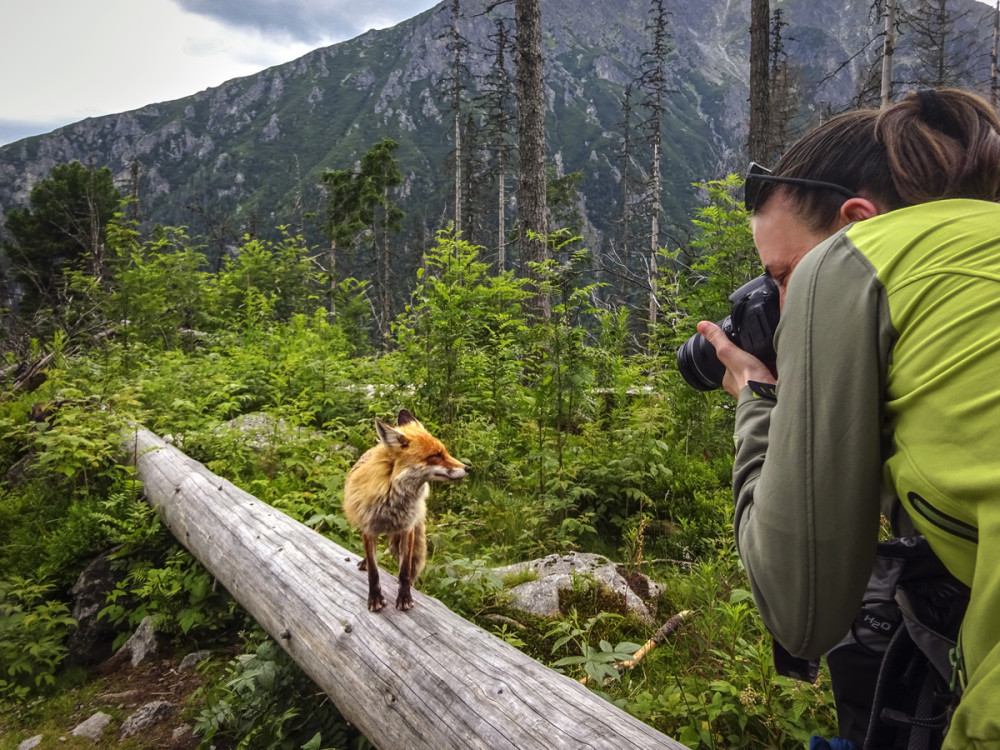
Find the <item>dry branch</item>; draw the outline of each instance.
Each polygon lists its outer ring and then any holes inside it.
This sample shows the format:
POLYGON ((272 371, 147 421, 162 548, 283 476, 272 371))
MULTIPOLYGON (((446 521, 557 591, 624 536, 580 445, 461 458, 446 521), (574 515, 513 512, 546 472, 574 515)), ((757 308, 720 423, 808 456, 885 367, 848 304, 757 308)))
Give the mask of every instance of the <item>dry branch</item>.
MULTIPOLYGON (((684 610, 669 618, 640 649, 636 651, 630 659, 618 662, 612 665, 616 671, 629 670, 633 668, 653 650, 675 632, 685 620, 695 613, 691 610, 684 610)), ((580 679, 581 684, 586 684, 591 680, 588 676, 580 679)))

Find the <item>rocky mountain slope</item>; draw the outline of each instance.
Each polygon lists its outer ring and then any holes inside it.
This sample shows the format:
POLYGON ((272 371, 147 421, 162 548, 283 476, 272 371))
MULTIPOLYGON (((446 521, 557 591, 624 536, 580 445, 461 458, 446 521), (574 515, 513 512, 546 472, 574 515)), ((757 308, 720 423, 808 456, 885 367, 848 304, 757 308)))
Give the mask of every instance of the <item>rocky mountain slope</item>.
MULTIPOLYGON (((451 21, 448 2, 398 25, 310 53, 298 60, 171 102, 153 104, 134 111, 90 119, 0 148, 0 212, 25 203, 31 187, 57 163, 72 160, 111 167, 126 194, 137 183, 144 220, 189 226, 197 234, 225 225, 234 231, 287 225, 320 238, 318 223, 310 214, 322 216, 325 195, 319 184, 323 171, 350 167, 374 142, 389 136, 401 144, 396 154, 406 180, 398 200, 412 224, 432 233, 448 220, 452 185, 449 173, 453 123, 445 92, 451 56, 444 33, 451 21), (138 183, 129 176, 137 165, 138 183)), ((648 0, 543 0, 550 157, 561 173, 581 171, 585 215, 595 232, 607 231, 619 217, 624 90, 638 76, 650 41, 648 0)), ((698 196, 690 184, 741 169, 747 117, 748 0, 679 0, 668 3, 673 50, 667 65, 670 91, 666 100, 662 203, 668 221, 681 221, 698 196)), ((789 25, 783 31, 789 61, 799 70, 798 119, 803 122, 818 109, 837 110, 847 107, 873 53, 856 57, 831 78, 824 79, 862 48, 872 31, 869 0, 771 2, 789 25)), ((480 77, 490 69, 489 40, 497 14, 511 16, 510 5, 485 14, 486 0, 463 0, 460 30, 469 43, 468 67, 480 77)), ((971 0, 953 0, 950 5, 975 9, 977 17, 964 22, 983 56, 987 53, 992 29, 978 19, 986 7, 971 0)), ((900 46, 905 70, 905 39, 900 46)))

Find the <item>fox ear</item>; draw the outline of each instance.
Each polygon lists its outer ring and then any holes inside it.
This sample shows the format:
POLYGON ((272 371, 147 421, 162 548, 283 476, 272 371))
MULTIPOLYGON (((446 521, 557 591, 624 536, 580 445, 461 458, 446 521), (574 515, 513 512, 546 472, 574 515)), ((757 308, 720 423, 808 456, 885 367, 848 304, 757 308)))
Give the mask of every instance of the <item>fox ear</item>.
POLYGON ((407 438, 400 432, 376 417, 376 429, 379 441, 391 447, 400 448, 405 448, 409 442, 407 438))
POLYGON ((400 410, 397 417, 397 426, 403 426, 410 423, 414 423, 419 426, 420 424, 416 418, 405 408, 400 410))

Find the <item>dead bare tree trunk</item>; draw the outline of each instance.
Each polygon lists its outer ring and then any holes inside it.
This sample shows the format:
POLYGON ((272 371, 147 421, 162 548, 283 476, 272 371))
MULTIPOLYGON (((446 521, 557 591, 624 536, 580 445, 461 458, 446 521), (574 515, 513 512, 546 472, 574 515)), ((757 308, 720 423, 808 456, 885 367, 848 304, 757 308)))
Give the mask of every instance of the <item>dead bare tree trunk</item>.
POLYGON ((661 163, 663 119, 668 86, 666 64, 670 49, 669 26, 669 14, 663 0, 652 0, 647 30, 652 31, 652 42, 648 51, 643 53, 641 84, 646 94, 643 103, 650 109, 649 134, 653 157, 650 170, 649 201, 650 239, 648 269, 648 280, 650 291, 648 301, 648 329, 651 339, 655 330, 659 303, 657 297, 657 257, 660 247, 660 221, 662 182, 662 167, 661 163))
POLYGON ((892 90, 895 38, 895 20, 896 0, 886 0, 885 33, 883 47, 881 85, 881 107, 885 108, 890 105, 892 98, 892 90))
MULTIPOLYGON (((516 57, 518 124, 518 175, 517 202, 519 221, 519 243, 522 263, 544 261, 548 255, 545 150, 545 104, 543 70, 541 9, 540 0, 515 0, 516 57)), ((550 317, 550 303, 547 295, 540 291, 534 303, 542 318, 550 317)))
POLYGON ((497 181, 497 266, 500 273, 506 270, 507 220, 506 216, 507 194, 507 171, 509 167, 511 152, 509 138, 514 128, 511 106, 513 96, 508 61, 513 48, 507 19, 501 17, 494 20, 494 32, 487 37, 492 46, 489 50, 491 58, 490 71, 485 78, 484 85, 486 93, 483 99, 486 116, 484 127, 486 138, 493 155, 493 172, 497 181))
POLYGON ((659 304, 657 297, 657 277, 658 273, 657 258, 659 251, 659 225, 661 169, 660 161, 661 145, 658 137, 654 140, 653 149, 652 173, 653 195, 653 204, 651 210, 651 233, 648 276, 650 287, 648 303, 648 328, 651 339, 654 334, 659 304))
POLYGON ((750 161, 767 162, 770 104, 769 64, 770 60, 770 11, 769 0, 751 0, 750 51, 750 91, 748 153, 750 161))
MULTIPOLYGON (((556 750, 639 748, 681 750, 684 746, 662 735, 569 678, 556 673, 450 611, 434 599, 414 591, 416 607, 405 613, 390 608, 376 614, 367 611, 367 576, 357 570, 359 557, 226 481, 141 427, 127 438, 127 447, 148 500, 180 543, 188 549, 333 700, 342 714, 379 748, 517 750, 524 748, 556 750)), ((383 584, 387 598, 395 599, 396 579, 385 574, 383 584)))
POLYGON ((454 132, 455 142, 455 201, 454 234, 456 239, 460 237, 462 230, 462 151, 461 134, 460 113, 456 111, 454 132))
POLYGON ((505 175, 504 171, 505 167, 505 160, 501 157, 498 176, 498 271, 502 274, 506 269, 506 256, 505 252, 506 238, 506 198, 505 175))
MULTIPOLYGON (((376 248, 379 270, 379 318, 378 325, 383 349, 387 351, 389 347, 391 328, 391 302, 389 229, 387 220, 382 232, 381 246, 379 242, 377 218, 373 228, 373 238, 376 248)), ((384 191, 384 206, 389 204, 388 187, 384 191)))
POLYGON ((993 44, 991 58, 991 103, 995 111, 998 109, 998 59, 1000 59, 1000 0, 997 0, 995 6, 993 36, 993 44))

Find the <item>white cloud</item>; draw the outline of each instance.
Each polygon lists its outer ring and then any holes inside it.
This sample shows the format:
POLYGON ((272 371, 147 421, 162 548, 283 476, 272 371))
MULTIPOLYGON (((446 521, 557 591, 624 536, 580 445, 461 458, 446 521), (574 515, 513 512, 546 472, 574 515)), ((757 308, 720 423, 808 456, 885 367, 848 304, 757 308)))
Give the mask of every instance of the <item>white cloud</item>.
POLYGON ((384 28, 416 14, 436 3, 435 0, 380 0, 372 4, 351 0, 173 0, 180 6, 192 12, 220 20, 227 25, 286 35, 290 38, 309 43, 315 43, 328 38, 342 39, 351 38, 372 28, 384 28))
MULTIPOLYGON (((344 5, 333 0, 297 0, 289 3, 290 17, 269 30, 267 17, 250 11, 275 4, 262 0, 246 3, 247 22, 237 24, 230 15, 187 12, 172 0, 27 0, 5 4, 0 33, 0 144, 89 117, 131 110, 152 103, 176 99, 299 57, 315 48, 348 38, 331 25, 334 5, 344 5), (303 20, 315 22, 309 42, 294 28, 303 20)), ((401 3, 398 17, 384 16, 385 26, 401 21, 432 4, 432 0, 401 3)), ((354 12, 355 21, 363 16, 354 12)))

